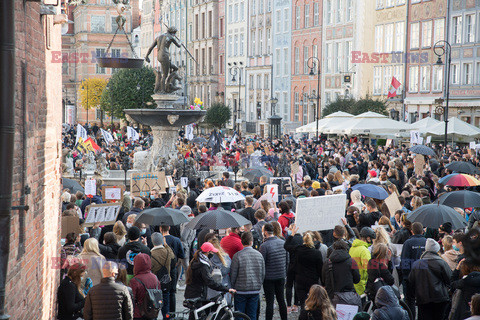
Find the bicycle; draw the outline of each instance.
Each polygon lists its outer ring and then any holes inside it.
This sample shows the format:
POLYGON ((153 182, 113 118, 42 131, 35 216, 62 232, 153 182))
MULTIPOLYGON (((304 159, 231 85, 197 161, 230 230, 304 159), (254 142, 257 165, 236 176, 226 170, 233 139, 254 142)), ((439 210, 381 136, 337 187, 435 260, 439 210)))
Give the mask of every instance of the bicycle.
MULTIPOLYGON (((190 299, 186 299, 183 304, 188 310, 189 308, 188 314, 190 315, 189 320, 233 320, 235 319, 250 320, 249 316, 243 313, 234 310, 232 305, 228 303, 225 297, 226 293, 224 294, 220 294, 208 300, 208 304, 204 304, 205 301, 200 298, 190 299), (191 317, 193 314, 193 318, 191 317)), ((179 313, 184 315, 188 312, 184 311, 179 313)))

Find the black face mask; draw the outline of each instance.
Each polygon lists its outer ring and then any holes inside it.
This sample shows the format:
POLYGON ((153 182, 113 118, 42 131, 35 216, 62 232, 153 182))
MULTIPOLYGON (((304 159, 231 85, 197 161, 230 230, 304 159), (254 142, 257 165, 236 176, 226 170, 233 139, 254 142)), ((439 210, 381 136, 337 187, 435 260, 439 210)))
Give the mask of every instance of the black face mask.
POLYGON ((213 258, 214 254, 213 253, 209 253, 208 256, 209 259, 213 258))

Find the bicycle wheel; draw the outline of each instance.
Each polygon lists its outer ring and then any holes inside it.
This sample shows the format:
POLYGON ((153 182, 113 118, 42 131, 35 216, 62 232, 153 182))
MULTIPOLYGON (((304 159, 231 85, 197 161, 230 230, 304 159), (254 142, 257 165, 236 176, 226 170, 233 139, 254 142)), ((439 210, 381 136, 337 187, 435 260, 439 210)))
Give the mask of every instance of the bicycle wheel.
POLYGON ((232 313, 232 317, 230 318, 228 313, 226 313, 222 316, 221 320, 232 320, 239 319, 246 320, 250 320, 250 317, 243 313, 237 311, 233 311, 232 313))
POLYGON ((412 312, 408 306, 403 300, 399 300, 399 303, 401 307, 407 311, 409 318, 409 319, 414 320, 413 317, 413 316, 412 312))

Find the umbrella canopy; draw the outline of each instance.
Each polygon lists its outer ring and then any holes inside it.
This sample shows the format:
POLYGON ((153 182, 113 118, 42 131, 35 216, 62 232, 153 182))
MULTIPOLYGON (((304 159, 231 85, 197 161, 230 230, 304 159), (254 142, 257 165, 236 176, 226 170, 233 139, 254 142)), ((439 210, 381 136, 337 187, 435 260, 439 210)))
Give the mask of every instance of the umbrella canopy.
MULTIPOLYGON (((474 126, 463 121, 456 117, 452 117, 448 119, 448 123, 447 134, 450 135, 472 137, 480 137, 480 129, 474 126)), ((443 121, 425 130, 425 132, 434 135, 444 136, 445 132, 445 125, 443 121)))
POLYGON ((387 198, 389 196, 386 190, 379 186, 371 184, 357 184, 351 188, 354 190, 359 190, 362 195, 368 197, 376 199, 383 200, 387 198))
POLYGON ((215 187, 204 190, 197 198, 196 201, 199 202, 224 203, 235 202, 240 201, 245 199, 245 196, 232 188, 223 186, 215 187))
MULTIPOLYGON (((268 193, 267 193, 263 195, 254 203, 255 204, 251 207, 255 210, 257 210, 261 208, 261 202, 262 200, 266 200, 271 203, 272 203, 272 196, 268 193)), ((267 213, 268 215, 268 212, 267 213)))
POLYGON ((435 204, 428 204, 421 206, 414 211, 407 215, 407 219, 411 222, 420 222, 425 227, 433 228, 438 229, 443 223, 450 222, 452 225, 453 229, 457 229, 465 227, 467 224, 466 220, 457 211, 450 207, 445 205, 435 204))
POLYGON ((472 163, 464 161, 453 161, 453 162, 447 165, 446 164, 446 168, 451 170, 457 173, 474 174, 479 174, 480 172, 472 163))
POLYGON ((212 229, 216 230, 229 228, 236 227, 240 227, 251 223, 251 222, 239 214, 224 210, 225 209, 218 209, 216 210, 208 211, 205 213, 199 215, 191 220, 186 226, 188 228, 197 230, 200 229, 212 229))
POLYGON ((257 166, 258 167, 243 169, 242 172, 242 176, 247 179, 251 181, 258 181, 258 179, 262 176, 267 176, 267 178, 269 178, 273 176, 272 172, 266 168, 265 167, 257 166))
MULTIPOLYGON (((351 118, 353 118, 353 115, 345 112, 339 111, 337 111, 319 120, 318 121, 318 129, 321 130, 326 127, 335 123, 342 122, 351 118)), ((296 129, 296 132, 300 133, 302 132, 306 132, 315 133, 317 128, 316 121, 315 121, 300 127, 296 129)))
POLYGON ((339 123, 337 123, 334 129, 327 132, 332 133, 345 133, 351 135, 363 134, 372 135, 386 135, 388 134, 393 135, 401 133, 405 133, 411 129, 409 124, 402 122, 393 120, 384 115, 369 111, 356 116, 346 121, 339 123))
POLYGON ((416 130, 422 133, 427 131, 427 129, 432 127, 432 126, 436 125, 441 122, 431 117, 426 117, 416 122, 411 124, 411 128, 412 130, 416 130))
POLYGON ((176 209, 160 207, 161 208, 157 208, 153 208, 147 209, 143 211, 136 217, 135 221, 146 224, 156 226, 163 225, 174 226, 191 221, 186 214, 180 210, 176 209))
POLYGON ((80 184, 80 183, 75 180, 66 178, 62 178, 62 181, 63 189, 69 189, 70 193, 74 194, 75 193, 78 191, 84 193, 84 189, 80 184))
POLYGON ((438 203, 444 205, 454 208, 454 207, 465 208, 476 207, 480 207, 480 193, 470 191, 466 190, 462 190, 458 191, 455 191, 443 194, 438 200, 438 203))
POLYGON ((480 185, 480 181, 473 177, 473 176, 466 174, 457 173, 453 173, 453 174, 448 175, 440 179, 438 182, 444 185, 452 186, 463 187, 475 186, 480 185))
POLYGON ((427 146, 423 145, 416 145, 412 147, 409 150, 413 153, 419 154, 427 156, 436 156, 436 155, 435 151, 431 148, 427 146))
POLYGON ((197 137, 191 140, 192 143, 201 144, 202 144, 202 145, 207 143, 207 140, 205 138, 199 137, 197 137))

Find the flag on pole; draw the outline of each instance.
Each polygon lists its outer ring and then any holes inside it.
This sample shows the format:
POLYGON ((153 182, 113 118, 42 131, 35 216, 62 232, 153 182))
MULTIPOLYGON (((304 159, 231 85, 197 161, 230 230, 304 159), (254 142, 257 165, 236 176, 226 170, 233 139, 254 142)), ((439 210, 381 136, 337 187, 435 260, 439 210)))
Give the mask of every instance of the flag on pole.
POLYGON ((396 97, 397 94, 396 91, 400 86, 402 84, 394 77, 392 77, 392 80, 391 85, 388 92, 388 98, 392 98, 396 97))
POLYGON ((89 150, 95 152, 101 150, 101 149, 92 138, 87 138, 89 139, 85 140, 84 144, 87 145, 89 150))
POLYGON ((230 151, 235 143, 236 144, 237 133, 235 132, 233 137, 232 137, 229 147, 230 151))
POLYGON ((138 133, 133 127, 127 126, 127 138, 134 141, 139 140, 139 135, 138 133))
POLYGON ((87 130, 81 125, 79 124, 78 123, 77 128, 76 143, 74 144, 77 144, 79 140, 79 138, 82 138, 83 141, 87 140, 88 138, 87 130))
POLYGON ((101 129, 101 131, 103 138, 107 144, 110 144, 114 142, 114 138, 113 138, 112 134, 107 131, 103 129, 101 129))

